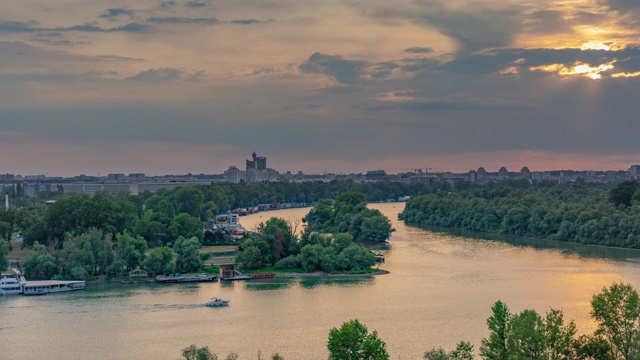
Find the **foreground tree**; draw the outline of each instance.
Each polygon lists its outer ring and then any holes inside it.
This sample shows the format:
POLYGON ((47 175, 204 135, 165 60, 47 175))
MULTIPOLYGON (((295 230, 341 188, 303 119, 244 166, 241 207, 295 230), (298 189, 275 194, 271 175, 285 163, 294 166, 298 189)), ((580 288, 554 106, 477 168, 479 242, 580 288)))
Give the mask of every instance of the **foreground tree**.
POLYGON ((328 342, 327 346, 330 354, 329 360, 388 360, 389 356, 386 349, 386 344, 378 336, 376 331, 369 333, 367 328, 356 319, 343 323, 340 329, 334 328, 330 330, 328 342))
POLYGON ((204 347, 198 348, 194 343, 188 347, 182 350, 182 355, 184 360, 219 360, 218 356, 210 351, 208 347, 204 347))
POLYGON ((489 339, 483 339, 481 344, 480 351, 481 356, 485 359, 492 360, 508 360, 508 325, 512 317, 506 305, 500 301, 497 301, 492 307, 492 314, 487 320, 487 325, 490 331, 489 339))
POLYGON ((433 349, 430 351, 425 352, 423 359, 427 360, 474 360, 473 351, 473 345, 469 342, 461 342, 457 344, 456 349, 450 352, 446 352, 443 348, 433 349))
POLYGON ((592 316, 598 322, 598 327, 595 334, 600 335, 609 342, 612 352, 616 359, 636 359, 640 354, 638 340, 640 336, 639 326, 640 314, 640 303, 638 294, 629 284, 612 284, 609 288, 604 288, 602 293, 594 295, 592 302, 592 316))

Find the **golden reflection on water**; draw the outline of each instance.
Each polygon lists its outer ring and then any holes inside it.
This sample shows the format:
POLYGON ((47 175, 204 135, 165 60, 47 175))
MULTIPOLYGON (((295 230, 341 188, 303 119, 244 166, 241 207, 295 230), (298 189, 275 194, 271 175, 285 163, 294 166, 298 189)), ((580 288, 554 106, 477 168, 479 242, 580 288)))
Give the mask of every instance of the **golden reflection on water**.
MULTIPOLYGON (((2 359, 71 359, 104 358, 115 359, 178 358, 181 349, 191 344, 207 346, 224 358, 229 352, 236 352, 244 359, 256 359, 259 350, 265 359, 277 351, 287 359, 327 359, 326 343, 329 330, 350 319, 358 318, 371 329, 376 329, 387 345, 391 358, 419 359, 426 349, 439 346, 451 348, 460 340, 472 341, 478 349, 481 340, 487 333, 485 322, 494 301, 503 300, 514 313, 529 308, 545 314, 551 307, 562 309, 567 319, 574 319, 580 332, 592 332, 594 325, 589 316, 591 295, 614 282, 627 282, 639 289, 640 264, 636 262, 587 258, 556 249, 542 249, 489 240, 482 240, 407 227, 396 219, 404 204, 372 204, 391 219, 395 229, 382 268, 391 271, 389 275, 362 278, 266 279, 261 281, 204 284, 152 285, 92 285, 83 291, 40 297, 0 297, 0 338, 20 339, 18 346, 2 347, 2 359), (228 308, 207 308, 202 305, 214 296, 230 300, 228 308)), ((273 215, 302 217, 309 209, 292 209, 241 217, 241 223, 248 229, 273 215)))

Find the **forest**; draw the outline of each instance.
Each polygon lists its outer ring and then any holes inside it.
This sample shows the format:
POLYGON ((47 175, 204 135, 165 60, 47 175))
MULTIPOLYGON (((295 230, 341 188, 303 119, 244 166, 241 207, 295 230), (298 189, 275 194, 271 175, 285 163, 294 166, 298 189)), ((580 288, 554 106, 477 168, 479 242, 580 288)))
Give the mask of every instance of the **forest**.
POLYGON ((410 198, 399 218, 410 224, 421 226, 439 226, 513 235, 589 244, 630 248, 640 248, 640 194, 637 181, 623 181, 611 186, 580 181, 564 184, 546 181, 533 182, 515 180, 489 183, 482 185, 460 184, 449 191, 441 191, 410 198))

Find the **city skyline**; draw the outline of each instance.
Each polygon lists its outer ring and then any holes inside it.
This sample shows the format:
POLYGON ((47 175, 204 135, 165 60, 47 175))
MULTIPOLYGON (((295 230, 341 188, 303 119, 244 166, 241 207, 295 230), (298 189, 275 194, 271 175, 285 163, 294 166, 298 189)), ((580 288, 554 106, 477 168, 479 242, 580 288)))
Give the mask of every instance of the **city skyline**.
POLYGON ((254 148, 269 158, 269 166, 280 171, 356 173, 380 168, 392 174, 413 168, 465 172, 480 166, 492 172, 503 166, 514 172, 525 166, 532 170, 624 170, 640 161, 640 122, 636 121, 640 91, 640 3, 621 0, 588 0, 523 2, 498 0, 322 2, 262 1, 81 1, 7 0, 0 7, 0 173, 67 175, 141 172, 151 174, 222 173, 230 164, 240 167, 254 148))

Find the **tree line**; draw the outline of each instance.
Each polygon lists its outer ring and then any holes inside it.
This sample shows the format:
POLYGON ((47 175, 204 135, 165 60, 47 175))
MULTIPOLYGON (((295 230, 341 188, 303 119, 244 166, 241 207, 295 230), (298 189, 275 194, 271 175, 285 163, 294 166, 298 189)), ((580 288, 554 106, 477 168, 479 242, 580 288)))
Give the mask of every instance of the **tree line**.
MULTIPOLYGON (((78 193, 63 197, 30 217, 22 210, 12 212, 24 216, 21 224, 27 228, 24 232, 24 245, 32 247, 23 265, 26 277, 41 279, 59 278, 87 279, 102 275, 116 277, 139 267, 154 275, 164 273, 201 271, 205 257, 198 250, 205 244, 211 231, 204 232, 208 220, 215 215, 218 208, 198 187, 186 187, 153 195, 146 198, 122 193, 114 196, 106 193, 98 193, 92 196, 78 193)), ((308 271, 319 270, 329 272, 341 271, 358 272, 370 269, 375 263, 375 256, 355 242, 367 239, 380 241, 388 239, 391 230, 389 220, 379 212, 367 209, 364 194, 348 192, 336 198, 336 211, 346 206, 352 212, 340 211, 342 218, 353 218, 351 229, 359 234, 356 241, 350 233, 330 235, 318 233, 319 228, 314 225, 307 228, 300 238, 285 220, 275 218, 261 224, 255 236, 249 236, 240 244, 237 262, 248 270, 274 265, 280 268, 298 268, 308 271)), ((2 241, 0 248, 0 264, 6 268, 7 242, 2 241)), ((319 203, 333 203, 328 198, 319 203)))
MULTIPOLYGON (((552 309, 543 316, 531 308, 513 314, 503 302, 498 301, 491 307, 492 313, 486 322, 490 334, 481 340, 479 355, 482 360, 631 360, 640 358, 640 302, 638 294, 629 284, 615 283, 593 296, 591 302, 591 315, 597 325, 594 333, 577 336, 577 330, 573 321, 566 322, 562 310, 552 309)), ((327 347, 329 354, 329 360, 386 360, 390 359, 385 343, 375 330, 370 332, 365 325, 355 319, 346 322, 339 328, 332 328, 329 332, 327 347)), ((473 344, 461 340, 454 349, 449 351, 441 347, 428 350, 423 355, 424 360, 472 360, 476 358, 473 344)), ((207 347, 200 348, 193 345, 182 350, 183 360, 218 360, 218 356, 207 347)), ((240 357, 232 352, 225 359, 236 360, 240 357)), ((276 353, 270 358, 274 360, 284 360, 282 356, 276 353)), ((258 359, 262 358, 259 352, 258 359)))
POLYGON ((504 181, 480 185, 461 184, 450 191, 433 193, 411 198, 399 218, 410 224, 421 226, 437 226, 461 228, 484 232, 499 233, 589 244, 633 248, 640 248, 640 192, 637 181, 623 181, 611 187, 604 185, 579 181, 568 184, 557 184, 545 181, 530 183, 526 181, 504 181))

